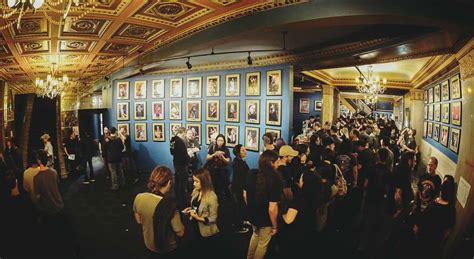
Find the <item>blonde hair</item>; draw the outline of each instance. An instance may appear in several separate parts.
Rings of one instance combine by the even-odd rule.
[[[191,202],[199,197],[199,193],[201,192],[201,202],[206,201],[210,198],[210,194],[215,192],[214,191],[210,174],[207,168],[201,168],[193,172],[193,176],[199,179],[201,187],[200,190],[194,189],[191,195]]]

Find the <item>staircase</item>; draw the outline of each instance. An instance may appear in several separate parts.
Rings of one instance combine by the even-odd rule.
[[[372,110],[364,101],[360,99],[356,99],[356,104],[359,110],[360,111],[366,114],[367,115],[368,115],[372,114]]]

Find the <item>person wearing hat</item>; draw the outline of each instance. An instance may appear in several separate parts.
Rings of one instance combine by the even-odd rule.
[[[46,151],[48,158],[48,162],[46,166],[49,167],[54,167],[54,150],[52,145],[50,141],[50,135],[46,133],[42,135],[40,139],[42,140],[44,145],[44,149],[42,150]]]
[[[277,167],[277,171],[281,174],[281,178],[283,181],[283,192],[284,196],[287,201],[292,201],[293,195],[291,189],[291,185],[293,181],[291,169],[289,165],[294,157],[298,156],[298,151],[294,150],[291,146],[285,145],[280,148],[279,153],[279,158],[276,162]]]

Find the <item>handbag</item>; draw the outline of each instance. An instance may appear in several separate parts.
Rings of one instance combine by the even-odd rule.
[[[334,164],[336,170],[335,185],[336,185],[338,189],[337,194],[339,196],[344,196],[346,195],[348,190],[347,183],[341,170],[337,164]]]

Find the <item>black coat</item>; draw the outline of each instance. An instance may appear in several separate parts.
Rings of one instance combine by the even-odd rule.
[[[116,136],[112,135],[111,135],[108,142],[106,142],[107,160],[107,162],[112,163],[116,163],[121,162],[122,158],[122,151],[124,147],[122,140]]]

